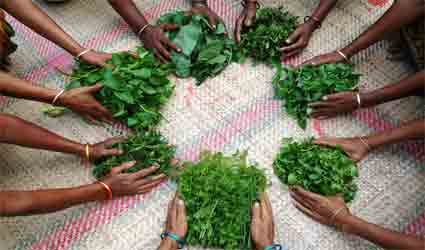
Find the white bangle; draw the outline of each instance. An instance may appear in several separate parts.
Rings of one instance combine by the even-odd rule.
[[[350,64],[351,62],[347,56],[340,50],[335,51],[344,58],[346,62]]]
[[[361,98],[360,93],[357,93],[356,98],[357,98],[358,108],[359,110],[361,107]]]
[[[93,49],[88,48],[84,50],[78,54],[75,58],[78,60],[79,59],[84,55],[92,50]]]
[[[64,89],[60,91],[54,98],[52,102],[52,105],[55,106],[55,104],[61,95],[64,94],[65,90]]]
[[[140,36],[145,30],[145,29],[149,27],[151,25],[148,23],[142,27],[137,34],[138,37],[140,37]]]

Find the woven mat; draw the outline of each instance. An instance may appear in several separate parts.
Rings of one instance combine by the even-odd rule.
[[[272,161],[279,148],[280,139],[284,137],[304,137],[313,135],[352,136],[364,135],[398,126],[401,122],[424,116],[424,99],[408,98],[326,121],[312,121],[304,132],[281,108],[281,102],[274,99],[271,84],[274,70],[261,65],[254,67],[249,63],[243,65],[232,65],[219,76],[208,81],[200,87],[195,87],[193,80],[176,80],[176,93],[164,111],[168,121],[161,124],[161,130],[178,149],[178,158],[186,160],[196,160],[201,150],[207,149],[231,153],[239,149],[248,149],[250,158],[258,162],[265,169],[271,183],[270,191],[277,227],[276,242],[283,243],[292,250],[348,250],[381,249],[363,240],[342,234],[319,224],[304,216],[291,205],[287,189],[272,173]],[[57,250],[62,249],[85,250],[154,250],[158,245],[168,203],[175,190],[175,183],[166,183],[149,194],[122,198],[111,201],[86,204],[48,215],[11,218],[0,218],[0,250]],[[425,174],[423,170],[425,155],[423,141],[381,148],[360,163],[359,193],[355,200],[350,206],[353,213],[369,221],[399,231],[425,235]],[[89,167],[83,166],[77,157],[62,154],[39,151],[0,144],[0,190],[11,189],[26,190],[75,186],[93,182]],[[79,1],[73,0],[65,4],[40,4],[65,30],[86,46],[107,51],[127,50],[138,45],[138,41],[127,26],[104,0]],[[299,62],[312,56],[344,46],[377,20],[393,3],[386,0],[345,0],[338,3],[337,7],[326,20],[322,28],[315,33],[309,47],[303,54],[289,63]],[[72,58],[61,49],[43,39],[9,17],[18,32],[19,51],[13,55],[13,69],[19,76],[45,86],[59,88],[64,85],[63,78],[53,69],[57,66],[67,69],[71,68]],[[1,97],[1,111],[17,115],[67,137],[84,143],[95,142],[124,132],[119,126],[101,128],[88,125],[72,114],[58,119],[45,118],[40,112],[41,104]],[[356,69],[364,75],[361,84],[362,89],[374,89],[398,80],[413,72],[404,63],[387,61],[386,43],[382,42],[355,57]],[[186,0],[141,0],[136,2],[151,21],[167,10],[189,7]],[[239,4],[231,0],[209,1],[212,8],[220,14],[231,28],[240,10]],[[263,1],[267,5],[284,4],[292,13],[302,16],[309,15],[319,1]]]

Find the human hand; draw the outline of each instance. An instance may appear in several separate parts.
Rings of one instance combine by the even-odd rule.
[[[315,102],[309,104],[309,107],[313,109],[312,114],[311,112],[311,117],[318,119],[326,119],[337,116],[338,114],[350,112],[356,110],[359,106],[357,99],[357,93],[353,92],[341,92],[339,93],[333,94],[325,96],[321,99],[324,101]]]
[[[179,53],[181,52],[181,49],[176,46],[162,31],[169,31],[178,29],[177,25],[173,24],[162,24],[158,26],[149,26],[140,34],[140,38],[143,42],[144,48],[153,50],[156,56],[162,63],[166,63],[167,61],[171,60],[171,56],[170,49],[174,50]]]
[[[238,18],[236,22],[235,33],[236,42],[239,43],[241,42],[241,33],[243,29],[243,28],[252,26],[255,21],[256,15],[257,5],[257,1],[255,0],[250,0],[252,1],[247,0],[246,2],[245,0],[245,5],[244,9]]]
[[[150,175],[156,172],[160,168],[156,166],[150,167],[146,169],[141,170],[135,173],[123,173],[127,170],[134,166],[137,162],[129,162],[121,165],[112,169],[111,172],[102,182],[109,186],[112,191],[114,197],[117,196],[121,196],[139,194],[143,194],[149,192],[154,188],[166,180],[167,176],[165,174],[161,174],[150,177]]]
[[[166,226],[165,232],[170,233],[176,234],[178,236],[182,239],[186,236],[188,229],[188,225],[186,212],[186,208],[183,200],[176,194],[172,201],[169,203],[168,210]]]
[[[218,23],[220,22],[224,24],[224,23],[220,17],[212,10],[206,5],[199,5],[192,7],[187,13],[187,15],[191,16],[196,14],[201,15],[205,15],[208,17],[210,26],[211,26],[211,29],[214,30],[216,29]],[[227,31],[225,31],[226,36],[227,35]]]
[[[107,61],[111,59],[112,58],[112,54],[108,53],[98,52],[91,50],[90,51],[84,54],[80,57],[80,60],[90,64],[95,65],[102,67],[108,66],[107,65]]]
[[[306,48],[314,31],[316,28],[317,23],[313,22],[315,21],[309,21],[313,19],[308,19],[310,20],[298,26],[297,28],[289,37],[285,42],[288,45],[281,48],[280,50],[282,53],[281,60],[291,57],[299,53],[305,48]]]
[[[353,160],[357,162],[365,158],[371,149],[370,147],[365,140],[366,139],[360,138],[320,138],[316,140],[315,139],[314,143],[320,145],[328,146],[333,147],[340,146],[349,157]]]
[[[124,153],[121,149],[116,148],[112,148],[112,146],[116,144],[124,141],[128,138],[123,136],[122,137],[118,137],[110,138],[102,142],[97,143],[92,145],[89,145],[89,159],[87,160],[93,161],[109,156],[118,156]],[[87,156],[84,151],[84,157],[88,157]]]
[[[335,51],[333,52],[332,52],[316,56],[302,63],[301,66],[308,65],[315,65],[315,66],[323,64],[338,63],[345,63],[347,62],[343,56],[341,55],[336,51]]]
[[[294,199],[294,203],[295,207],[308,216],[313,219],[325,225],[332,226],[343,226],[345,222],[351,215],[351,214],[344,201],[343,197],[340,195],[332,197],[326,197],[313,193],[307,191],[300,187],[296,186],[290,188],[290,196]]]
[[[273,244],[274,240],[275,230],[273,217],[273,213],[270,201],[267,194],[263,194],[261,198],[260,203],[256,202],[252,209],[252,216],[251,231],[252,239],[255,245],[257,250],[263,250],[268,246]]]
[[[102,89],[102,85],[98,83],[98,84],[88,87],[84,87],[72,89],[63,93],[58,99],[58,105],[66,107],[81,115],[89,121],[95,124],[98,124],[97,120],[109,123],[113,123],[114,121],[112,113],[104,107],[95,99],[94,95]]]

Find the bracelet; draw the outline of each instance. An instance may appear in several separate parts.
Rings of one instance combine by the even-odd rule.
[[[268,246],[264,249],[267,250],[281,250],[283,249],[282,246],[283,245],[277,244],[273,244]]]
[[[65,93],[65,89],[64,89],[60,91],[54,98],[52,102],[52,104],[54,107],[56,103],[60,96],[64,94]]]
[[[75,58],[75,59],[79,60],[82,56],[91,51],[93,50],[89,48],[88,48],[84,50],[78,54]]]
[[[146,24],[137,32],[137,36],[140,37],[140,36],[146,29],[147,28],[151,25],[148,23]]]
[[[339,208],[332,216],[331,219],[331,223],[334,223],[334,221],[336,217],[339,213],[345,209],[345,207],[343,207]]]
[[[308,20],[312,19],[310,20],[312,20],[317,24],[317,28],[320,29],[322,24],[321,20],[318,18],[314,16],[306,16],[304,19],[305,24]]]
[[[360,141],[368,148],[369,152],[371,149],[370,145],[365,141],[363,137],[359,137]]]
[[[357,98],[358,108],[359,110],[361,107],[361,98],[360,93],[357,93],[356,98]]]
[[[87,160],[90,161],[90,144],[86,144],[85,149],[85,155]]]
[[[347,56],[340,50],[335,51],[344,58],[347,63],[351,64],[351,62]]]
[[[96,182],[101,185],[106,192],[108,197],[106,198],[109,200],[113,198],[113,194],[112,190],[108,185],[101,181]]]
[[[178,243],[178,248],[181,249],[185,246],[186,242],[185,240],[181,239],[178,235],[171,233],[166,232],[162,234],[161,235],[161,239],[163,239],[167,237],[168,237],[174,240]]]

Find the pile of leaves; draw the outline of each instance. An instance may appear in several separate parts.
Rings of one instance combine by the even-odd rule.
[[[99,160],[95,162],[95,166],[93,170],[93,174],[97,179],[101,179],[110,173],[111,169],[127,162],[133,161],[137,161],[136,165],[128,170],[129,173],[133,173],[152,166],[160,166],[159,172],[170,175],[172,170],[173,170],[172,161],[175,155],[175,147],[168,144],[168,141],[157,132],[151,131],[138,131],[138,133],[127,140],[116,144],[112,147],[122,149],[125,154],[118,156],[114,156]]]
[[[73,72],[71,76],[71,81],[66,88],[69,89],[94,85],[99,82],[104,86],[100,92],[96,95],[96,99],[100,101],[105,107],[113,113],[115,118],[125,122],[127,126],[138,130],[151,128],[156,125],[161,121],[162,115],[160,112],[161,107],[167,102],[173,93],[174,87],[171,81],[167,78],[169,74],[169,66],[159,64],[153,54],[142,47],[138,47],[136,56],[126,52],[113,54],[112,58],[108,63],[113,67],[99,67],[82,62],[79,62],[78,66]]]
[[[212,154],[204,151],[198,163],[187,163],[184,170],[179,177],[178,190],[185,202],[188,214],[189,231],[187,237],[188,243],[192,245],[201,245],[205,247],[214,247],[228,249],[252,249],[250,234],[251,214],[251,209],[259,194],[265,191],[267,183],[264,173],[253,165],[249,165],[246,158],[246,153],[237,153],[231,156],[225,156],[221,153]]]
[[[273,163],[276,174],[282,182],[290,186],[294,185],[298,185],[303,187],[307,190],[327,196],[333,196],[337,194],[342,193],[346,202],[350,202],[354,199],[357,187],[353,180],[358,176],[358,171],[355,162],[348,158],[344,152],[340,147],[334,148],[330,148],[314,144],[313,137],[299,142],[294,141],[291,139],[285,139],[278,155]]]
[[[166,34],[178,47],[182,49],[182,53],[172,52],[172,65],[177,76],[182,78],[193,77],[197,80],[197,86],[203,83],[208,77],[212,77],[217,75],[227,67],[231,62],[237,62],[241,59],[238,47],[235,42],[227,37],[225,27],[223,23],[218,23],[215,30],[210,26],[207,16],[199,15],[188,16],[182,11],[171,12],[160,17],[158,24],[177,24],[178,30],[167,31]]]
[[[292,15],[281,7],[275,8],[269,7],[258,9],[255,23],[247,29],[245,29],[241,35],[241,40],[240,47],[243,55],[247,57],[252,57],[255,62],[271,63],[273,61],[280,61],[281,51],[278,50],[285,44],[287,39],[295,30],[299,23],[298,21],[298,17]]]
[[[307,65],[296,69],[285,67],[280,64],[276,64],[277,72],[273,80],[273,84],[276,97],[285,101],[284,106],[288,114],[297,120],[300,127],[305,129],[307,124],[307,118],[312,111],[308,106],[309,103],[321,101],[323,96],[337,92],[350,91],[356,89],[360,78],[360,74],[356,74],[352,65],[344,64],[340,63],[336,64],[325,64],[318,66]]]

